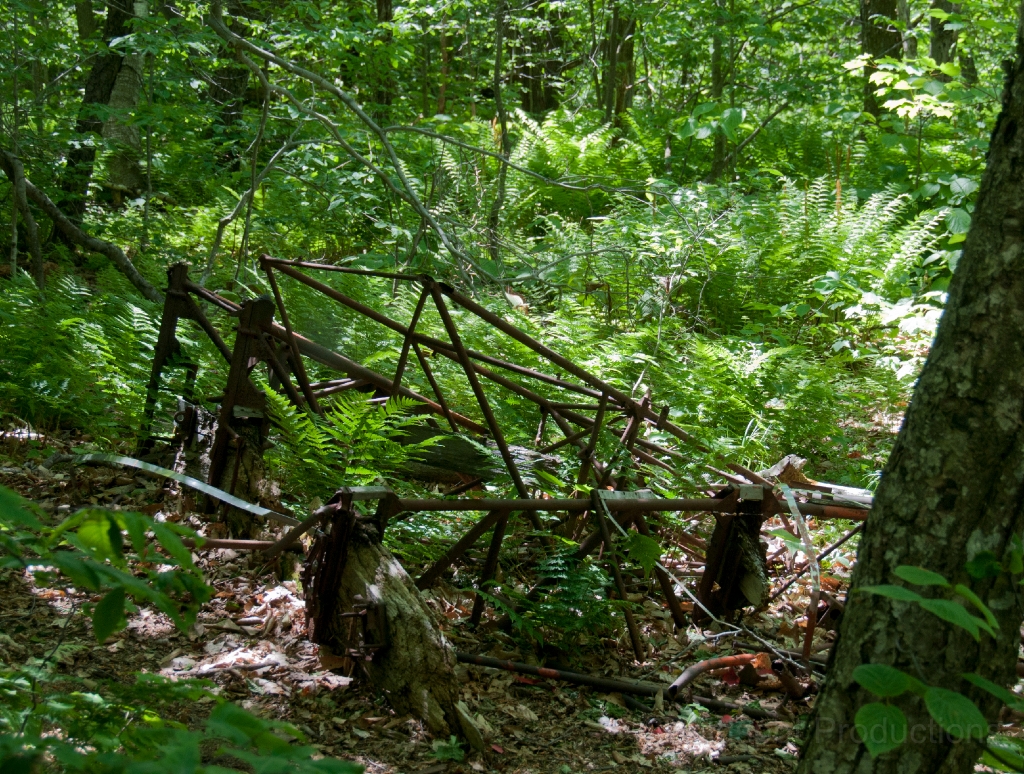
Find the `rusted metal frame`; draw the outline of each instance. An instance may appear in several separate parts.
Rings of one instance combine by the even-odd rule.
[[[577,486],[584,484],[590,475],[594,455],[603,423],[607,405],[607,395],[602,395],[595,418],[590,437],[586,446],[581,452],[581,464],[577,479]]]
[[[542,454],[546,454],[556,450],[568,444],[572,444],[577,441],[581,440],[591,432],[589,429],[585,428],[569,436],[565,437],[561,440],[539,449],[538,452]]]
[[[429,382],[441,409],[441,413],[446,419],[454,432],[458,432],[458,429],[440,387],[435,378],[432,370],[426,358],[418,344],[413,343],[412,346],[422,369]]]
[[[278,266],[294,266],[304,268],[337,272],[356,275],[400,280],[417,281],[421,279],[420,275],[389,272],[348,267],[274,258],[265,254],[261,256],[261,261],[274,264]]]
[[[280,361],[273,346],[266,341],[262,336],[258,341],[264,354],[263,358],[277,377],[289,398],[293,404],[301,408],[305,402],[304,398],[296,389],[290,380],[288,372]]]
[[[489,512],[481,519],[441,557],[432,564],[416,581],[416,585],[421,591],[430,588],[442,574],[470,548],[474,545],[485,532],[495,525],[503,515],[507,517],[508,510],[497,509]]]
[[[614,552],[609,529],[606,512],[597,489],[593,491],[592,496],[593,512],[599,524],[602,539],[605,545],[610,566],[618,595],[624,604],[622,609],[636,660],[640,662],[645,660],[646,653],[641,642],[639,631],[634,617],[629,607],[629,602],[618,559]]]
[[[480,589],[493,580],[496,574],[500,550],[508,523],[509,511],[502,511],[496,522],[486,558],[480,577],[479,585]],[[482,595],[478,593],[475,598],[470,620],[473,625],[479,624],[485,607],[485,601]]]
[[[177,323],[186,310],[185,301],[188,297],[184,289],[184,283],[187,277],[187,265],[183,263],[173,265],[167,270],[168,283],[149,381],[147,385],[146,400],[137,452],[141,454],[147,453],[152,447],[150,431],[158,397],[163,369],[172,356],[180,352],[180,344],[176,337]]]
[[[585,538],[580,543],[573,555],[575,559],[580,560],[587,557],[604,544],[602,532],[598,527]],[[624,530],[628,529],[634,522],[636,514],[623,514],[613,513],[613,518],[615,518],[620,527]]]
[[[516,511],[527,510],[546,512],[582,512],[593,507],[588,498],[532,499],[467,498],[448,500],[434,498],[420,499],[407,498],[399,500],[402,512],[443,512],[486,511],[501,509]],[[616,500],[612,508],[617,512],[627,513],[666,512],[697,512],[730,513],[735,511],[736,502],[734,497],[719,498],[683,499],[658,499]]]
[[[237,316],[241,308],[241,305],[227,299],[187,279],[184,285],[184,289],[217,306],[232,316]]]
[[[198,540],[190,538],[182,538],[181,540],[184,545],[190,548],[201,550],[226,549],[262,551],[267,551],[277,544],[273,541],[234,539],[220,539],[202,538]],[[200,541],[203,545],[197,545]]]
[[[839,540],[826,548],[816,557],[818,562],[821,562],[850,539],[861,532],[866,524],[862,522],[850,531]],[[787,590],[805,573],[810,569],[810,564],[806,563],[789,581],[771,595],[770,601],[773,601]]]
[[[425,286],[421,293],[410,322],[407,333],[404,338],[403,345],[397,366],[391,391],[393,395],[400,387],[402,378],[408,358],[410,347],[412,343],[412,336],[415,335],[415,330],[429,294],[429,291]]]
[[[454,352],[451,344],[427,335],[413,332],[410,337],[409,328],[364,304],[357,301],[323,283],[287,266],[279,266],[278,270],[312,288],[403,336],[409,336],[414,343],[430,347],[439,352]],[[582,386],[561,380],[522,366],[516,365],[473,350],[466,350],[470,358],[558,386],[591,397],[599,397],[600,393]],[[422,279],[425,285],[434,281],[425,275]]]
[[[302,354],[334,370],[362,379],[378,388],[386,390],[391,383],[390,379],[328,348],[308,339],[300,334],[295,334],[295,340]],[[438,403],[406,387],[401,387],[400,394],[429,406],[438,416],[451,417],[451,421],[471,432],[481,434],[485,432],[482,426],[456,412],[445,413]],[[186,282],[185,289],[217,305],[233,316],[239,316],[242,307],[194,283]],[[288,342],[288,332],[280,326],[271,325],[265,330],[274,338],[284,342]]]
[[[346,376],[339,379],[331,379],[312,383],[310,386],[314,390],[321,390],[323,389],[341,385],[347,385],[353,381],[355,381]]]
[[[477,376],[476,368],[470,359],[462,343],[461,338],[437,285],[431,281],[429,288],[432,297],[441,317],[444,326],[458,355],[459,359],[485,419],[486,424],[507,468],[520,497],[525,499],[529,497],[529,492],[522,479],[517,466]],[[526,515],[535,529],[542,530],[543,525],[534,511],[527,511]]]
[[[316,510],[313,514],[290,530],[280,539],[264,550],[269,558],[273,558],[282,553],[299,540],[305,534],[319,525],[323,519],[334,514],[340,506],[337,502],[330,502]]]
[[[686,460],[686,456],[678,452],[668,449],[653,442],[640,438],[636,438],[636,444],[648,450],[653,453],[662,454],[675,457]],[[588,417],[569,411],[561,411],[560,413],[568,419],[576,424],[588,429],[592,427],[594,420]],[[608,426],[622,420],[622,416],[617,416],[607,422]],[[580,437],[586,434],[585,430]]]
[[[632,462],[634,452],[633,448],[640,428],[643,422],[642,417],[642,412],[645,406],[649,403],[650,395],[649,392],[638,405],[638,410],[634,412],[628,421],[626,426],[620,438],[620,442],[629,455],[618,473],[619,479],[627,475]],[[607,475],[610,476],[610,467]]]
[[[669,608],[675,624],[680,629],[685,628],[687,621],[687,617],[675,592],[674,585],[667,573],[661,566],[655,565],[654,572]],[[637,513],[634,522],[639,533],[646,537],[653,537],[643,513]]]
[[[540,406],[540,418],[537,431],[535,435],[534,444],[535,447],[539,447],[542,440],[545,434],[548,414],[546,407]]]
[[[225,359],[227,363],[231,362],[232,353],[228,346],[197,303],[191,297],[187,297],[187,302],[191,309],[190,319],[194,320],[202,329],[211,340],[220,353]]]
[[[467,482],[464,482],[443,493],[443,496],[454,496],[470,490],[483,483],[484,479],[480,478],[475,478]]]
[[[262,329],[273,318],[274,304],[264,297],[249,302],[242,307],[237,328],[236,338],[212,449],[208,483],[217,487],[224,469],[235,406],[242,405],[262,411],[265,407],[265,398],[252,384],[249,378],[252,358],[257,357],[255,350],[262,342]]]
[[[648,453],[640,450],[634,447],[632,454],[639,459],[650,464],[660,467],[670,472],[675,472],[675,469],[671,466]]]
[[[363,379],[368,383],[385,391],[390,388],[392,380],[296,333],[295,338],[301,353],[322,364],[355,378]],[[439,415],[445,416],[445,412],[440,405],[408,388],[401,387],[400,394],[428,406]],[[486,433],[485,428],[467,417],[449,410],[450,417],[460,426],[478,434]],[[287,333],[281,326],[269,325],[265,330],[281,342],[287,341]]]
[[[597,390],[607,393],[611,399],[623,406],[637,405],[636,401],[587,371],[504,320],[500,317],[476,302],[443,283],[438,283],[442,292],[460,306],[476,315],[561,368]],[[643,411],[641,418],[649,417],[656,422],[661,421],[663,429],[680,439],[695,445],[698,449],[705,450],[691,435],[667,420],[662,420],[660,415],[647,407]]]
[[[766,487],[769,491],[774,488],[774,484],[753,471],[738,464],[730,462],[726,463],[728,468],[746,478],[752,483]]]
[[[360,387],[370,384],[364,380],[358,379],[347,379],[342,383],[338,383],[326,388],[313,391],[319,400],[320,399],[351,389],[357,389]]]
[[[602,408],[601,404],[588,404],[566,403],[552,402],[551,404],[554,408],[562,410],[590,411],[599,410]]]
[[[287,344],[291,353],[293,362],[293,370],[309,408],[319,415],[323,413],[308,379],[303,362],[283,299],[271,266],[265,261],[270,257],[263,253],[260,259],[270,284],[281,319],[288,337]]]
[[[558,410],[550,410],[550,414],[558,426],[560,430],[567,439],[575,435],[566,418]],[[592,464],[592,474],[594,479],[595,485],[599,485],[601,476],[603,475],[604,466],[595,459]],[[586,449],[586,443],[580,438],[571,442],[582,452]]]

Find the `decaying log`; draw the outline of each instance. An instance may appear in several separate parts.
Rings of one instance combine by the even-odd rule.
[[[306,563],[304,581],[310,638],[320,645],[322,655],[347,656],[360,666],[375,688],[384,693],[397,713],[419,717],[433,734],[444,736],[456,733],[481,750],[484,742],[464,706],[460,707],[458,685],[454,672],[456,661],[454,650],[434,622],[433,616],[410,576],[382,544],[384,518],[365,517],[344,508],[336,513],[326,534],[317,540]]]

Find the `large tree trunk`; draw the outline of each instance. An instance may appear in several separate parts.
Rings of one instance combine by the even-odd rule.
[[[386,518],[360,517],[348,510],[339,510],[331,524],[329,533],[318,541],[310,555],[304,576],[311,638],[320,644],[322,661],[326,656],[354,658],[375,687],[384,693],[398,714],[411,713],[422,720],[433,734],[445,737],[452,733],[466,738],[479,749],[483,741],[464,707],[459,707],[459,689],[454,673],[455,652],[440,631],[414,582],[381,542]]]
[[[635,78],[634,43],[636,28],[636,20],[629,11],[623,11],[617,2],[612,6],[612,15],[607,25],[605,44],[606,54],[606,66],[603,82],[605,121],[619,123],[619,118],[624,111],[632,106],[633,91]]]
[[[851,672],[862,663],[892,665],[928,683],[967,694],[993,723],[1001,703],[962,680],[962,673],[975,672],[1003,686],[1014,680],[1023,611],[1019,578],[1006,572],[984,580],[971,579],[964,564],[986,550],[1005,560],[1012,540],[1024,532],[1024,280],[1024,252],[1024,27],[1018,30],[1016,63],[1008,69],[1008,80],[970,232],[950,289],[948,305],[867,521],[844,617],[798,774],[890,772],[970,773],[980,750],[976,742],[953,742],[933,724],[920,698],[908,693],[894,701],[907,717],[911,731],[907,742],[893,751],[872,760],[852,730],[858,707],[879,699],[855,684]],[[894,582],[893,569],[900,565],[919,565],[971,588],[993,611],[1000,625],[997,639],[982,633],[980,642],[916,605],[857,592],[861,587]],[[948,596],[939,591],[925,596]]]
[[[860,0],[862,52],[876,59],[888,56],[898,59],[902,58],[902,37],[900,31],[887,20],[898,18],[897,0]],[[865,70],[866,79],[864,97],[864,111],[876,117],[880,115],[880,109],[875,95],[876,85],[870,82],[870,76],[877,69],[869,65]]]
[[[113,50],[96,56],[86,82],[82,103],[76,124],[76,132],[81,137],[68,154],[60,187],[63,193],[62,201],[58,203],[64,213],[74,225],[80,226],[85,210],[85,199],[93,171],[96,155],[96,136],[101,134],[104,126],[99,109],[107,105],[114,90],[125,57]],[[108,0],[103,36],[107,43],[129,33],[129,22],[133,15],[132,0]],[[87,31],[88,21],[83,8],[79,14],[79,22],[83,34]]]

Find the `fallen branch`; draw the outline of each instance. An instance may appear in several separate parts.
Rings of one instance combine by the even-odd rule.
[[[112,243],[89,235],[69,220],[52,200],[40,189],[22,175],[26,194],[54,223],[57,228],[72,242],[108,258],[143,296],[154,302],[163,302],[163,294],[142,276],[132,262],[121,249]],[[16,170],[17,158],[5,149],[0,149],[0,165],[13,184],[19,178]]]
[[[37,225],[28,203],[27,194],[27,181],[25,177],[23,164],[17,157],[3,149],[2,153],[5,164],[5,171],[12,182],[15,205],[25,224],[32,262],[33,276],[38,287],[42,290],[45,281],[43,266],[43,260]]]
[[[669,686],[667,691],[669,698],[676,698],[682,690],[700,675],[708,671],[715,669],[753,664],[761,654],[738,654],[708,659],[687,667],[673,683]]]

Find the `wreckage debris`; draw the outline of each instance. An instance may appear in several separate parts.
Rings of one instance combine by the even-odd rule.
[[[418,713],[432,729],[473,735],[459,712],[449,677],[456,658],[425,610],[418,590],[429,588],[490,530],[492,535],[478,580],[478,589],[493,581],[510,519],[522,519],[536,532],[548,530],[539,513],[562,513],[584,556],[600,549],[621,598],[627,597],[613,537],[633,529],[654,539],[656,514],[672,511],[713,514],[716,528],[703,551],[704,568],[694,604],[685,606],[675,595],[686,586],[660,562],[654,573],[676,626],[685,626],[688,607],[700,621],[730,615],[741,608],[763,608],[772,596],[767,560],[760,538],[763,523],[778,515],[789,528],[790,509],[777,488],[791,486],[800,516],[864,521],[871,506],[871,492],[809,480],[801,471],[803,461],[792,455],[760,474],[730,461],[721,463],[732,472],[710,469],[726,481],[705,498],[664,499],[644,490],[640,464],[668,469],[686,454],[642,437],[644,428],[654,428],[701,453],[708,452],[671,420],[669,406],[656,407],[649,393],[637,401],[452,288],[427,276],[282,260],[265,255],[259,260],[274,295],[236,303],[191,282],[185,263],[168,270],[168,290],[149,384],[140,456],[152,453],[157,439],[150,437],[165,368],[182,367],[187,371],[175,441],[181,449],[205,434],[208,444],[207,482],[177,479],[201,491],[225,505],[232,533],[245,538],[256,516],[284,521],[295,528],[275,543],[250,546],[273,556],[291,547],[308,531],[317,535],[305,568],[312,637],[328,651],[359,664],[398,706]],[[260,499],[261,453],[269,432],[266,398],[250,377],[258,364],[266,365],[270,385],[297,406],[320,414],[328,397],[349,389],[370,393],[380,401],[400,394],[447,424],[451,432],[435,430],[437,452],[407,472],[451,485],[452,496],[481,485],[503,469],[513,482],[516,498],[401,499],[383,488],[341,487],[330,503],[302,522],[246,501]],[[276,280],[280,273],[403,337],[396,373],[388,377],[295,332]],[[380,542],[389,520],[401,513],[479,511],[487,514],[414,582]],[[336,272],[420,285],[419,299],[409,325],[404,325],[309,276],[308,270]],[[195,321],[230,367],[215,416],[195,405],[196,368],[175,336],[179,320]],[[450,312],[449,303],[482,320],[567,376],[549,374],[466,347]],[[547,464],[553,451],[574,447],[579,461],[577,484],[592,489],[589,497],[550,499],[533,497],[522,471]],[[485,384],[496,386],[536,406],[539,418],[534,451],[509,445],[492,410]],[[424,349],[461,367],[484,424],[456,411],[438,383]],[[233,347],[228,347],[204,310],[217,309],[238,320]],[[448,340],[423,334],[416,327],[428,302],[437,308]],[[430,386],[431,398],[402,385],[408,366],[416,362]],[[634,656],[643,662],[647,650],[627,608],[624,615]],[[602,461],[596,452],[601,434],[610,434],[623,453]],[[309,382],[306,360],[338,373],[337,378]],[[469,620],[480,622],[486,598],[478,594]],[[374,515],[360,514],[355,503],[377,500]],[[562,439],[545,444],[549,426],[558,429]]]

